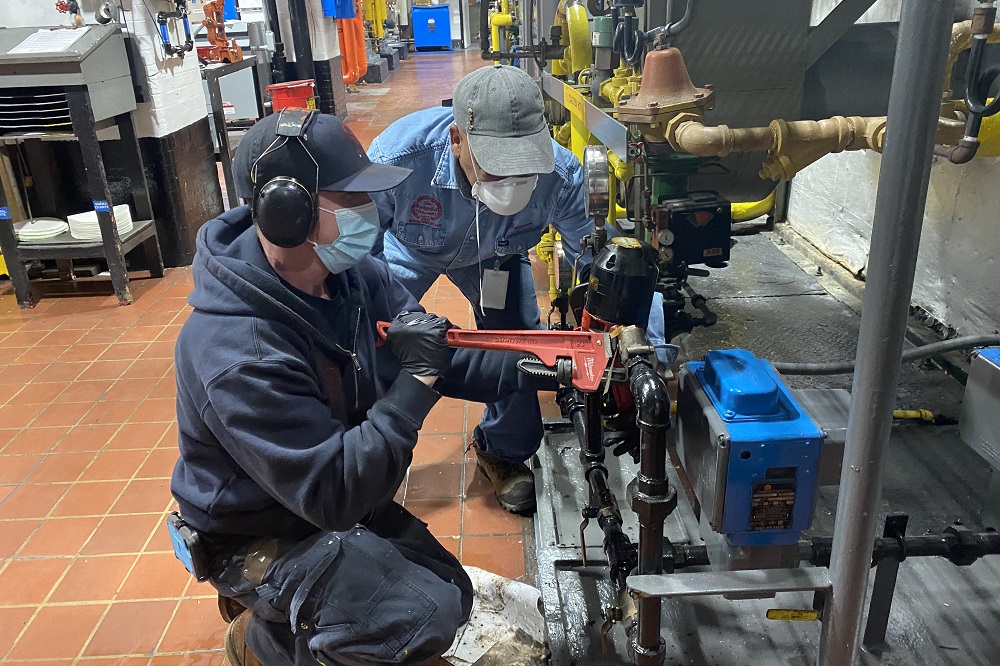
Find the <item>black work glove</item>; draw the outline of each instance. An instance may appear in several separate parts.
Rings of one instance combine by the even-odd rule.
[[[450,364],[453,351],[447,344],[446,331],[453,326],[446,318],[427,313],[402,312],[395,317],[387,330],[386,337],[394,354],[399,360],[403,369],[415,376],[440,376]]]
[[[618,457],[629,454],[635,463],[639,463],[640,447],[640,432],[636,424],[634,411],[630,410],[628,413],[619,415],[606,419],[604,425],[604,447],[613,448],[613,454]]]

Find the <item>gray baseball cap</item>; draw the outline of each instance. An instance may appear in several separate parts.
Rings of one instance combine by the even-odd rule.
[[[478,165],[488,174],[501,177],[521,175],[551,173],[554,169],[554,149],[545,119],[541,93],[537,85],[528,74],[519,68],[503,65],[495,65],[477,69],[460,80],[455,89],[452,102],[456,125],[468,135],[470,149]]]

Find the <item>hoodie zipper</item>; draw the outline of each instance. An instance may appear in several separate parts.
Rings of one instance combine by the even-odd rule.
[[[353,349],[350,353],[355,367],[354,379],[355,377],[355,410],[359,409],[360,405],[360,381],[359,374],[361,367],[357,357],[358,336],[360,325],[360,319],[362,308],[358,306],[356,312],[354,330],[354,340]]]

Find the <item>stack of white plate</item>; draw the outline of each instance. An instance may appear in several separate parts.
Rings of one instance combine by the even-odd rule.
[[[73,238],[80,240],[102,240],[96,211],[87,212],[68,216],[69,229]],[[127,203],[113,207],[113,215],[117,226],[119,237],[132,230],[133,226],[130,210]]]
[[[38,241],[52,238],[64,233],[68,230],[69,226],[65,221],[55,218],[35,218],[21,223],[15,224],[15,231],[17,236],[20,241]]]

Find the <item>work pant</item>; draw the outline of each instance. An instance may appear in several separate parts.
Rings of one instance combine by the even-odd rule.
[[[435,660],[449,649],[459,628],[471,614],[473,595],[472,582],[456,558],[431,535],[425,524],[394,502],[378,509],[365,524],[344,532],[320,532],[299,541],[256,540],[236,547],[233,552],[216,556],[212,584],[220,593],[252,609],[255,617],[247,629],[247,646],[266,666],[314,666],[318,661],[328,665],[421,664]],[[266,568],[259,564],[274,556]]]
[[[529,257],[522,255],[512,255],[501,259],[500,269],[509,273],[505,307],[501,309],[480,308],[481,271],[478,265],[448,271],[447,276],[460,290],[472,305],[477,329],[524,330],[543,329]],[[495,403],[487,403],[478,427],[482,446],[487,453],[511,463],[523,463],[536,452],[543,436],[540,406],[536,392],[520,392]],[[398,250],[392,238],[386,234],[385,256],[394,275],[409,291],[419,301],[440,275],[437,271],[427,269],[405,251]],[[496,260],[483,261],[483,270],[492,270],[496,265]]]

